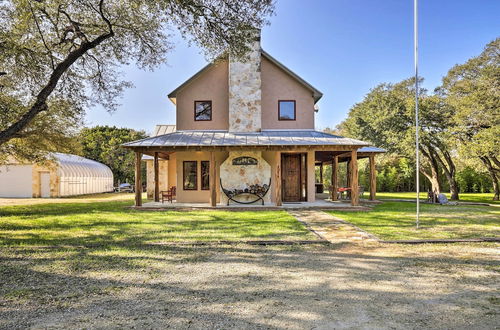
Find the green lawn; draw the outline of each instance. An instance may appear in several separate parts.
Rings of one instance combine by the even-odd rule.
[[[385,240],[432,239],[455,238],[500,237],[500,207],[492,206],[471,206],[467,205],[453,206],[448,206],[421,204],[420,229],[415,229],[415,203],[387,201],[381,204],[376,205],[372,211],[328,211],[333,215],[349,222]]]
[[[16,245],[35,246],[56,245],[73,246],[84,245],[145,244],[176,241],[259,240],[274,240],[283,239],[290,240],[315,239],[315,237],[290,215],[284,211],[269,211],[241,212],[201,210],[197,211],[138,211],[127,208],[131,201],[115,201],[115,202],[21,205],[0,207],[0,245],[7,246]]]
[[[467,202],[477,202],[493,204],[500,204],[500,201],[492,201],[493,195],[492,193],[459,193],[460,201]],[[384,199],[416,199],[416,192],[377,192],[377,199],[383,200]],[[421,192],[420,195],[421,200],[427,200],[427,192]],[[448,199],[450,198],[450,193],[445,193]]]

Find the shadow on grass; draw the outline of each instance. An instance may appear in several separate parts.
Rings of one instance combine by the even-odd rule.
[[[420,228],[415,230],[415,204],[410,204],[403,202],[385,202],[375,206],[371,212],[354,212],[330,211],[328,212],[376,235],[381,239],[458,238],[500,237],[500,210],[496,207],[474,206],[456,206],[422,205],[420,216]]]
[[[282,239],[291,240],[316,239],[305,227],[284,211],[210,211],[204,210],[187,212],[183,211],[147,212],[127,208],[129,202],[102,202],[93,204],[85,203],[3,207],[0,211],[0,241],[2,245],[54,245],[77,246],[92,245],[111,246],[118,243],[124,245],[171,241],[207,241],[230,240],[278,240]]]
[[[215,241],[221,239],[295,239],[312,238],[302,225],[284,211],[229,212],[225,211],[168,212],[146,212],[127,209],[128,201],[92,204],[58,204],[0,208],[0,236],[0,328],[26,327],[87,328],[125,327],[148,328],[337,328],[400,327],[405,324],[420,327],[464,328],[480,321],[482,326],[495,325],[495,319],[485,314],[495,310],[485,303],[484,294],[495,279],[477,281],[470,273],[471,269],[489,270],[499,266],[497,261],[480,258],[417,256],[404,257],[365,255],[346,252],[343,245],[306,247],[196,246],[170,246],[150,244],[162,241]],[[456,290],[437,291],[432,281],[452,287]],[[460,310],[463,317],[447,317],[450,308]],[[421,285],[409,285],[410,278]],[[456,273],[468,271],[455,278]]]
[[[464,275],[454,280],[450,278],[457,268],[479,267],[486,268],[498,265],[494,260],[429,257],[402,257],[361,255],[323,247],[261,248],[240,246],[198,247],[134,245],[130,246],[117,245],[113,247],[77,248],[36,248],[22,247],[0,248],[0,302],[16,308],[0,309],[0,325],[24,327],[34,326],[45,327],[88,326],[97,327],[133,325],[137,327],[254,328],[272,327],[289,328],[318,327],[335,328],[346,322],[355,327],[375,327],[379,321],[386,327],[396,327],[408,322],[418,327],[426,326],[455,328],[468,327],[476,320],[485,325],[495,322],[483,314],[495,308],[476,303],[484,299],[484,286],[492,284],[486,281],[477,286],[471,285],[471,275]],[[442,283],[449,281],[457,285],[457,290],[440,291],[424,285],[418,293],[415,286],[408,284],[410,278],[424,283],[430,280]],[[463,318],[442,318],[449,307],[460,308]],[[432,280],[424,270],[438,267],[440,272]],[[458,290],[460,281],[464,284],[463,291]],[[35,308],[38,313],[30,313]]]

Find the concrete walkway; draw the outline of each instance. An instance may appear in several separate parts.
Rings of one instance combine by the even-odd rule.
[[[307,228],[320,237],[333,243],[347,243],[374,242],[379,241],[376,237],[345,221],[319,210],[305,209],[303,210],[287,210],[287,212],[293,216],[299,221],[305,224]]]

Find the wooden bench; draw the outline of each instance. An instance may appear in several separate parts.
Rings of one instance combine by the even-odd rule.
[[[264,184],[265,185],[251,185],[247,188],[241,189],[232,189],[234,190],[225,189],[222,184],[222,180],[220,180],[220,185],[223,192],[226,196],[228,198],[227,205],[229,205],[229,202],[232,201],[239,204],[252,204],[256,202],[261,201],[262,205],[264,205],[264,201],[263,197],[267,194],[270,188],[271,184],[271,178],[268,185]],[[244,194],[248,195],[252,195],[256,197],[254,200],[248,201],[239,201],[233,198],[240,195],[244,195]]]

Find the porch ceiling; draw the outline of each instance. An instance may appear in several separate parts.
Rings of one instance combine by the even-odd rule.
[[[334,156],[338,156],[338,162],[345,162],[351,159],[351,155],[350,152],[340,151],[315,151],[315,159],[317,163],[331,163]],[[357,157],[359,159],[367,158],[373,155],[387,152],[385,150],[377,147],[367,146],[369,147],[363,147],[359,149],[358,148]]]

